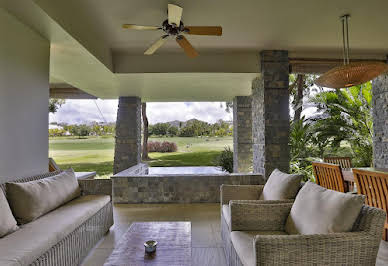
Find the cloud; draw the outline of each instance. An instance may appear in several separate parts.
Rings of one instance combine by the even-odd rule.
[[[99,121],[103,122],[105,120],[108,122],[112,122],[116,120],[117,110],[117,100],[99,100],[66,100],[66,103],[60,107],[56,114],[49,114],[50,122],[57,122],[73,124],[89,123],[95,121]],[[100,108],[102,115],[100,113],[97,106]]]
[[[147,114],[151,124],[176,120],[185,121],[194,118],[213,123],[220,119],[227,120],[232,120],[232,113],[226,112],[224,107],[221,107],[221,102],[171,102],[155,103],[147,103]],[[99,100],[67,100],[65,104],[54,114],[50,114],[50,122],[56,122],[73,124],[88,123],[95,121],[102,121],[113,122],[116,120],[118,100]],[[97,107],[98,106],[101,111],[102,115],[100,113]]]
[[[152,124],[159,122],[165,122],[174,120],[185,121],[194,118],[208,122],[213,123],[220,119],[227,120],[232,120],[232,114],[225,111],[225,108],[220,108],[220,102],[201,102],[179,103],[147,103],[147,114],[149,119]]]

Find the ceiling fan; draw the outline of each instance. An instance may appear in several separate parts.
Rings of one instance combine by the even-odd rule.
[[[166,42],[169,37],[174,37],[176,41],[184,50],[187,56],[191,58],[195,58],[198,54],[198,53],[186,38],[181,34],[200,35],[207,35],[222,36],[222,27],[218,26],[185,26],[181,20],[182,14],[183,9],[176,5],[168,4],[168,18],[163,22],[161,27],[155,26],[143,26],[132,24],[123,24],[123,28],[129,29],[140,30],[163,30],[165,34],[158,40],[151,45],[144,53],[146,55],[151,55]]]

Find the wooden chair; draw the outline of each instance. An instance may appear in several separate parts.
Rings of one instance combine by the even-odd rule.
[[[348,192],[348,188],[347,185],[344,180],[340,166],[335,164],[317,162],[313,162],[312,164],[314,175],[316,179],[316,183],[319,185],[328,189],[335,190],[341,192]]]
[[[366,204],[375,207],[382,209],[386,212],[388,212],[388,174],[379,172],[363,170],[359,169],[353,169],[354,176],[357,186],[357,190],[358,194],[366,195]],[[383,239],[387,242],[388,234],[388,217],[384,226]]]
[[[351,157],[324,157],[324,162],[334,164],[340,165],[342,169],[343,168],[352,168]]]
[[[61,170],[54,160],[53,158],[49,158],[49,172],[53,172]]]

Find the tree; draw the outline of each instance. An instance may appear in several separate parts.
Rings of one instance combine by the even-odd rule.
[[[167,131],[170,125],[167,123],[158,123],[152,126],[152,134],[155,135],[163,135],[161,136],[167,135]]]
[[[99,124],[95,122],[91,127],[91,132],[93,135],[100,136],[103,132],[103,127],[99,125]]]
[[[192,120],[187,121],[186,125],[180,129],[179,136],[186,137],[201,136],[206,135],[210,135],[211,131],[211,126],[209,123],[201,121],[196,119],[192,119]]]
[[[225,102],[225,111],[229,113],[233,110],[233,102]],[[220,107],[223,108],[224,108],[223,103],[220,103]]]
[[[174,126],[170,126],[167,131],[168,135],[173,136],[177,136],[179,131],[178,127]]]
[[[81,136],[88,136],[90,134],[91,130],[87,125],[76,125],[71,128],[71,133],[74,135],[80,136],[78,137],[81,138]]]
[[[305,75],[301,74],[298,74],[296,80],[296,91],[294,99],[294,112],[295,110],[294,117],[294,122],[300,120],[303,107],[303,98]]]
[[[179,132],[179,136],[182,137],[191,137],[195,136],[195,131],[193,127],[191,126],[184,126],[186,127],[182,127]]]
[[[290,95],[291,105],[294,111],[294,119],[292,120],[296,121],[301,120],[301,117],[303,109],[303,99],[305,96],[309,96],[310,92],[310,91],[314,90],[312,88],[314,81],[316,77],[315,75],[299,74],[293,75],[295,74],[291,74],[290,77],[290,82],[289,89]]]
[[[149,134],[148,127],[149,123],[148,122],[148,118],[146,112],[146,103],[142,103],[142,109],[143,127],[143,141],[142,154],[142,158],[143,160],[147,160],[150,159],[148,155],[148,140]]]
[[[317,114],[312,119],[314,122],[314,129],[316,132],[316,137],[322,139],[327,139],[331,146],[335,148],[339,148],[342,141],[347,141],[350,145],[353,154],[355,166],[371,166],[373,153],[372,147],[373,127],[373,122],[371,112],[372,107],[371,103],[372,99],[372,86],[370,81],[365,84],[335,91],[324,91],[319,93],[309,100],[314,103],[318,110]]]
[[[50,98],[49,101],[49,105],[48,110],[49,108],[49,113],[56,113],[59,108],[65,103],[65,99],[58,99]]]

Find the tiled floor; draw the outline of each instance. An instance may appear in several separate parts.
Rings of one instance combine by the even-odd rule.
[[[192,225],[192,265],[208,266],[219,265],[226,265],[224,254],[222,248],[222,243],[220,235],[220,219],[219,204],[117,204],[114,208],[114,216],[115,224],[105,238],[99,242],[95,248],[84,261],[83,266],[97,266],[102,265],[111,252],[113,248],[118,242],[123,233],[128,229],[132,222],[137,221],[191,221]],[[382,241],[377,265],[388,265],[388,243]]]

